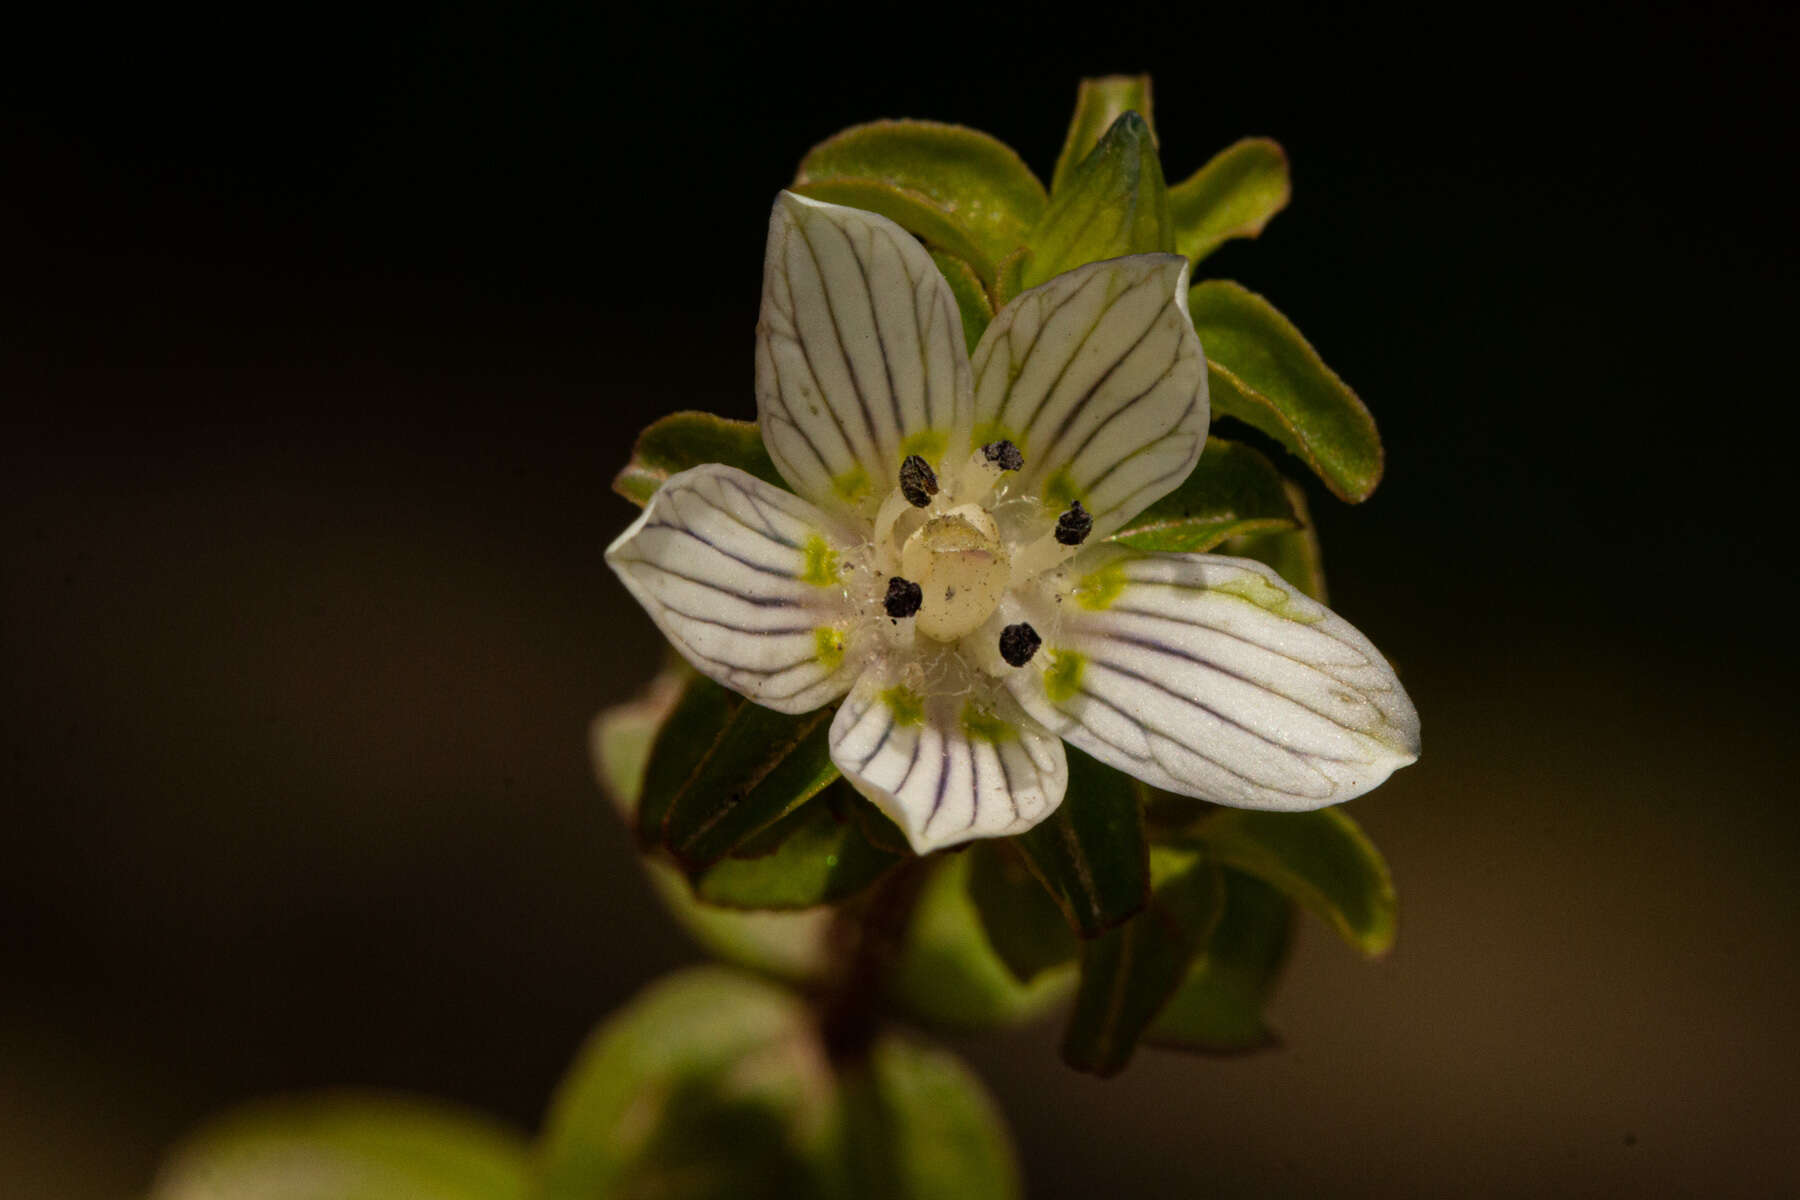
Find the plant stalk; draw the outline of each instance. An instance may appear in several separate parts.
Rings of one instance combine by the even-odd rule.
[[[832,1062],[842,1065],[863,1059],[880,1028],[883,993],[931,866],[925,858],[908,858],[873,887],[861,904],[846,905],[836,916],[829,934],[837,967],[827,985],[820,1007],[821,1036]]]

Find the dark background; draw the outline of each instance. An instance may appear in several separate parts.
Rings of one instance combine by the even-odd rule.
[[[7,828],[0,835],[0,1191],[23,1196],[122,1197],[143,1187],[163,1145],[208,1112],[254,1094],[340,1082],[435,1092],[529,1126],[591,1023],[692,952],[656,906],[588,776],[585,723],[653,669],[657,640],[599,558],[632,511],[607,489],[638,425],[679,406],[752,416],[751,352],[767,206],[809,144],[878,115],[954,119],[998,134],[1048,176],[1080,74],[1150,69],[1171,179],[1245,133],[1277,136],[1294,159],[1295,202],[1258,242],[1231,244],[1203,266],[1271,296],[1371,404],[1390,449],[1388,481],[1356,510],[1314,491],[1338,607],[1397,661],[1424,717],[1425,759],[1354,808],[1390,857],[1405,901],[1399,949],[1372,966],[1311,925],[1275,1009],[1288,1050],[1222,1063],[1150,1053],[1106,1085],[1061,1068],[1053,1028],[957,1041],[995,1088],[1019,1135],[1032,1192],[1767,1194],[1799,1186],[1792,577],[1784,419],[1792,407],[1794,15],[1662,5],[1580,15],[1497,6],[1411,19],[1262,8],[1177,19],[1104,4],[1086,28],[1025,5],[987,19],[962,5],[864,14],[776,5],[733,16],[661,6],[621,19],[582,5],[421,5],[26,19],[0,49],[0,396],[0,653]]]

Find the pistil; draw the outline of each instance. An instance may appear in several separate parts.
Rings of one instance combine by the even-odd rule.
[[[943,641],[954,641],[973,631],[985,621],[1003,596],[1011,580],[1010,562],[992,515],[978,505],[962,505],[929,520],[909,537],[901,551],[901,569],[906,580],[916,580],[923,594],[915,623],[920,634]]]

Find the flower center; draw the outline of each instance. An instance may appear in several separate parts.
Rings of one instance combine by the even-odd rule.
[[[983,625],[1004,595],[1011,579],[1010,560],[993,517],[979,504],[963,504],[926,521],[906,539],[901,551],[901,575],[919,586],[922,601],[916,614],[918,632],[935,639],[953,642]]]

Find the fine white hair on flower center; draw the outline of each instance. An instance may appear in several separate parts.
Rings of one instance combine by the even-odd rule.
[[[1077,535],[1069,533],[1069,515],[1084,516],[1077,501],[1061,514],[1049,513],[1041,499],[1013,489],[1008,480],[1025,463],[1021,451],[1008,440],[979,447],[952,479],[942,480],[922,458],[908,457],[895,468],[896,486],[879,508],[866,556],[875,569],[866,581],[869,593],[858,606],[866,622],[887,622],[887,637],[856,637],[860,648],[926,653],[931,644],[953,645],[986,626],[1010,590],[1069,558],[1085,539],[1085,524]],[[993,675],[1021,665],[994,653],[977,653],[973,663]]]
[[[935,471],[915,456],[902,461],[895,472],[896,486],[878,509],[866,555],[876,569],[866,582],[871,592],[859,607],[870,619],[890,625],[889,647],[923,652],[927,643],[954,644],[984,628],[1011,589],[1057,565],[1078,550],[1084,537],[1067,536],[1067,513],[1050,513],[1040,499],[1009,486],[1009,477],[1023,465],[1023,456],[1012,443],[1001,441],[975,450],[966,465],[951,479],[940,481]],[[995,674],[1009,665],[987,653],[976,661]],[[1080,514],[1078,502],[1068,511]]]

